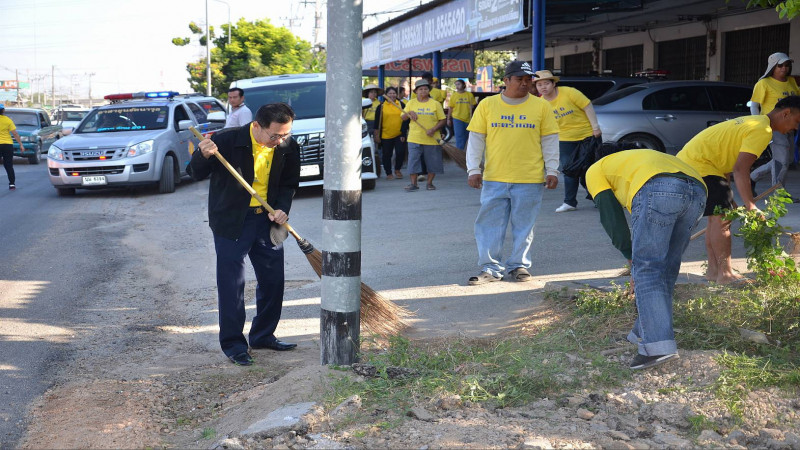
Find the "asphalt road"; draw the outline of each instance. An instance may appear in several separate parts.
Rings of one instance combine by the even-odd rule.
[[[224,359],[217,345],[215,276],[213,244],[206,218],[207,183],[184,180],[173,194],[159,195],[154,188],[81,191],[74,197],[58,197],[46,177],[46,165],[29,165],[19,158],[16,165],[18,190],[9,192],[4,171],[0,173],[0,448],[14,447],[24,431],[26,414],[32,404],[50,385],[66,381],[64,368],[78,358],[85,359],[79,367],[91,369],[91,352],[115,350],[115,342],[87,345],[87,341],[102,342],[105,326],[114,325],[112,339],[155,330],[171,330],[170,340],[202,349],[198,357]],[[375,190],[363,193],[362,248],[362,281],[385,296],[417,312],[406,335],[417,338],[451,335],[485,336],[500,332],[537,306],[548,283],[607,284],[625,263],[600,226],[597,211],[580,190],[578,211],[560,214],[553,213],[562,202],[563,188],[546,192],[536,229],[532,283],[499,282],[477,287],[466,286],[467,278],[479,271],[472,228],[479,206],[479,192],[467,186],[465,172],[448,162],[445,174],[436,178],[436,191],[405,192],[402,188],[409,181],[379,179]],[[290,237],[286,244],[286,299],[278,337],[299,343],[306,351],[295,356],[314,354],[319,331],[320,282]],[[289,221],[301,235],[318,245],[322,240],[322,188],[308,188],[297,193]],[[684,256],[683,279],[699,278],[705,256],[702,238],[692,243]],[[163,327],[152,311],[168,311],[180,326]],[[737,267],[743,268],[744,251],[738,239],[733,246]],[[790,205],[790,216],[783,223],[800,229],[796,205]],[[170,359],[154,358],[152,371],[162,371]],[[254,276],[249,268],[247,294],[252,294]],[[790,187],[798,187],[797,172],[790,172]],[[119,371],[128,370],[120,352]],[[137,371],[151,370],[137,362]],[[135,305],[146,305],[137,314]],[[164,348],[161,356],[175,350]],[[254,309],[250,300],[248,314]]]

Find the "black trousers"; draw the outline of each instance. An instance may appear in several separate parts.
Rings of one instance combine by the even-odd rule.
[[[404,162],[406,155],[406,143],[401,141],[399,136],[389,139],[381,139],[382,162],[385,173],[388,175],[393,173],[391,161],[394,152],[395,159],[394,170],[400,170]]]
[[[15,184],[15,174],[13,164],[13,144],[0,144],[0,157],[2,157],[5,170],[8,176],[9,184]]]
[[[281,315],[284,287],[284,259],[283,246],[274,247],[269,238],[270,222],[266,213],[254,214],[252,207],[247,214],[241,236],[237,241],[214,235],[216,253],[219,320],[219,338],[222,351],[229,357],[248,351],[248,343],[243,333],[246,318],[244,292],[245,288],[245,256],[249,256],[255,272],[257,281],[256,292],[256,314],[252,322],[249,334],[249,342],[253,345],[263,344],[272,340]]]

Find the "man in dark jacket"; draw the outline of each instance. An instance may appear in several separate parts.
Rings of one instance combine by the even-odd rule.
[[[300,170],[299,146],[290,136],[295,115],[291,107],[283,103],[263,105],[257,112],[254,121],[244,126],[224,130],[201,142],[190,163],[193,177],[199,181],[211,175],[208,200],[209,224],[213,232],[216,253],[220,343],[223,351],[236,365],[249,365],[253,363],[243,331],[246,318],[244,297],[245,279],[244,257],[248,255],[256,273],[256,312],[249,334],[249,344],[252,349],[265,348],[279,351],[290,350],[297,345],[280,341],[273,334],[280,319],[284,289],[283,246],[270,243],[270,226],[279,226],[287,221],[292,199],[299,182]],[[221,154],[274,210],[275,214],[267,213],[239,182],[233,177],[214,155],[217,151]]]

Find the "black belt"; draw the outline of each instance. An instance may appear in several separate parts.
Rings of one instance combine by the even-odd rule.
[[[256,206],[258,207],[248,207],[249,212],[251,212],[254,214],[261,214],[265,212],[264,208],[260,206]]]

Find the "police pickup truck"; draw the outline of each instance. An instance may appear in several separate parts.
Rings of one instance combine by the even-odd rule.
[[[208,115],[217,111],[213,116],[224,118],[224,105],[216,98],[195,94],[180,95],[175,91],[109,95],[104,98],[112,103],[92,110],[71,134],[58,140],[49,147],[47,158],[50,180],[59,195],[74,195],[76,189],[94,189],[118,186],[157,185],[160,193],[173,193],[177,183],[187,172],[189,160],[198,143],[188,128],[193,126],[206,133],[212,133],[224,126],[224,121],[210,120]]]

